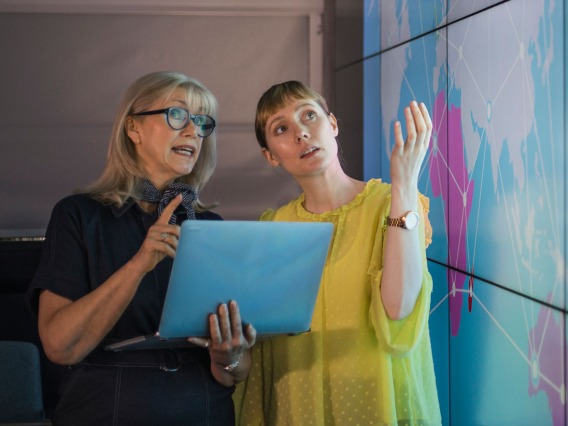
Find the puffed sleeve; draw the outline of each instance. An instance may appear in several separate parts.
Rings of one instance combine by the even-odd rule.
[[[394,356],[403,357],[407,355],[415,348],[428,324],[432,286],[432,278],[427,268],[425,246],[430,243],[432,234],[431,226],[427,216],[429,203],[427,198],[421,195],[419,201],[423,209],[419,209],[420,221],[419,231],[422,256],[422,263],[423,271],[422,286],[413,310],[409,316],[400,320],[393,320],[389,318],[385,310],[382,300],[380,288],[383,270],[382,262],[386,240],[385,235],[386,225],[383,225],[390,209],[390,198],[385,208],[380,210],[381,218],[372,257],[373,261],[369,269],[372,279],[370,315],[370,319],[378,340],[385,351]]]
[[[429,199],[423,195],[419,193],[419,200],[422,206],[422,212],[421,219],[424,225],[424,233],[425,249],[431,244],[433,232],[431,224],[429,220],[429,216],[428,215],[430,207]]]
[[[271,209],[266,209],[261,215],[259,220],[262,221],[273,221],[275,216],[275,210]]]

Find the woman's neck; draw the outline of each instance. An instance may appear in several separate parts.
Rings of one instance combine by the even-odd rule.
[[[154,203],[146,201],[138,200],[137,199],[137,204],[146,212],[151,214],[155,212],[157,210],[158,204],[159,203]]]
[[[319,174],[315,176],[305,177],[297,180],[305,195],[304,208],[308,211],[317,214],[337,209],[351,202],[365,187],[365,182],[359,181],[350,177],[342,170],[330,173]]]

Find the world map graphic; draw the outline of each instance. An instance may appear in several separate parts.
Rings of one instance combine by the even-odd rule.
[[[448,347],[433,338],[434,356],[448,362],[447,383],[440,381],[441,395],[448,394],[447,408],[456,424],[531,424],[531,419],[538,419],[539,424],[565,424],[565,361],[566,341],[564,309],[566,296],[565,195],[563,20],[565,6],[558,0],[512,0],[508,2],[479,2],[455,1],[445,2],[432,0],[416,2],[366,0],[365,5],[365,107],[365,153],[376,160],[365,159],[366,177],[376,175],[388,181],[390,151],[394,143],[393,124],[403,117],[403,109],[414,99],[427,103],[434,125],[430,150],[420,175],[419,190],[430,198],[430,218],[435,234],[427,254],[433,266],[435,287],[432,298],[431,325],[446,322]]]

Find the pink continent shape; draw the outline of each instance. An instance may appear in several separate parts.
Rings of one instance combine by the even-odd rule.
[[[554,425],[564,425],[564,408],[562,392],[563,375],[562,367],[564,362],[563,355],[566,349],[563,345],[565,333],[563,320],[557,321],[550,307],[542,306],[539,313],[536,325],[529,333],[530,342],[528,356],[531,363],[529,369],[529,396],[535,396],[541,391],[546,394]],[[541,375],[549,379],[543,381]],[[553,298],[550,294],[549,301]]]
[[[471,209],[474,186],[474,181],[469,179],[465,160],[464,142],[462,137],[461,118],[461,108],[452,106],[446,108],[445,91],[440,91],[436,98],[433,116],[434,124],[433,145],[429,170],[433,194],[437,197],[442,197],[444,208],[445,223],[448,237],[448,264],[460,271],[467,271],[467,226]],[[461,318],[462,307],[464,299],[462,293],[454,290],[463,289],[468,275],[449,268],[447,272],[449,298],[451,331],[453,336],[458,335]],[[448,135],[451,135],[451,145],[448,144]],[[447,110],[447,127],[444,121]]]

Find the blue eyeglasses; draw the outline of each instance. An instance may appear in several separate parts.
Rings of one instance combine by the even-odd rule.
[[[216,126],[215,120],[211,117],[207,115],[197,114],[190,114],[188,110],[180,107],[170,107],[164,109],[140,112],[132,114],[134,116],[165,114],[168,125],[175,130],[180,130],[184,128],[189,124],[190,120],[193,122],[197,129],[198,136],[205,138],[211,135]]]

